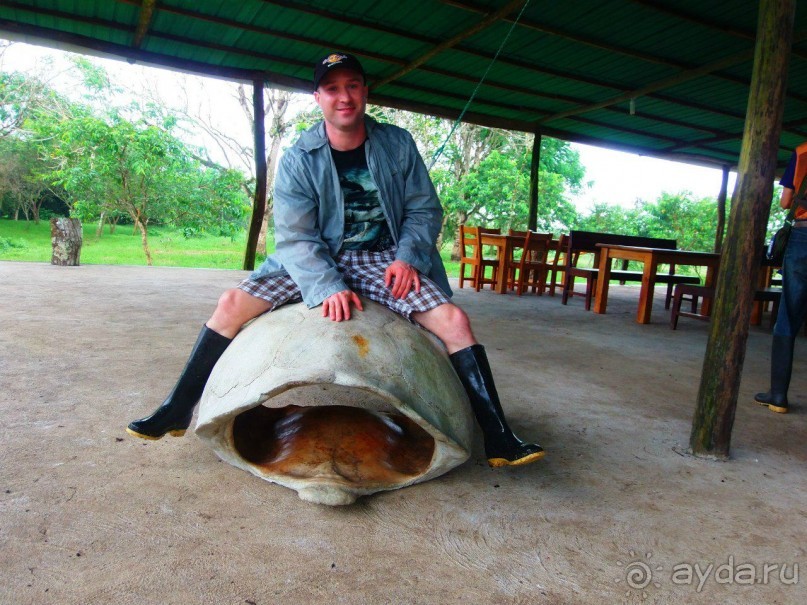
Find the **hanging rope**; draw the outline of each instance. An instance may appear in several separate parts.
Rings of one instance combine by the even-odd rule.
[[[502,51],[512,33],[530,2],[530,0],[526,0],[516,19],[512,24],[507,34],[502,41],[494,56],[476,86],[464,107],[452,127],[446,138],[441,145],[436,151],[428,168],[429,172],[443,153],[445,147],[450,140],[465,114],[472,103],[476,95],[486,78],[493,65]]]

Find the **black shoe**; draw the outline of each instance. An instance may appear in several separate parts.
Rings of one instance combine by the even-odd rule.
[[[528,464],[544,457],[544,450],[537,444],[523,442],[515,436],[507,424],[496,390],[488,360],[483,346],[477,344],[451,354],[450,359],[470,399],[473,411],[483,432],[486,456],[491,467]]]
[[[764,393],[757,393],[754,398],[757,403],[767,406],[772,411],[778,413],[788,413],[789,408],[786,396],[783,396],[770,392]]]
[[[207,380],[216,363],[232,340],[204,326],[192,350],[185,367],[174,388],[163,403],[150,416],[131,422],[125,430],[130,434],[139,438],[157,440],[168,434],[174,436],[183,436],[190,424],[194,409],[200,398]]]
[[[777,413],[788,413],[788,407],[787,395],[791,378],[795,338],[786,336],[778,336],[774,335],[772,341],[771,364],[771,389],[765,393],[757,393],[754,400],[762,405],[767,405],[770,410]]]

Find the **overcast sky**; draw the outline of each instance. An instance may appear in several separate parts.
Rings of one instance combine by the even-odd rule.
[[[722,179],[722,170],[663,160],[579,144],[571,144],[579,151],[582,164],[586,167],[586,179],[594,182],[592,188],[576,200],[578,206],[589,207],[595,202],[603,202],[616,205],[631,206],[637,198],[654,202],[662,192],[676,193],[687,190],[692,192],[697,198],[718,196]],[[728,191],[730,197],[736,178],[736,172],[729,172]]]
[[[689,190],[697,197],[716,197],[719,191],[722,174],[720,170],[661,160],[580,144],[571,144],[580,154],[581,161],[586,169],[586,181],[593,181],[592,186],[573,200],[580,211],[584,212],[595,203],[605,203],[613,205],[632,206],[637,198],[654,202],[662,192],[676,193]],[[164,100],[171,103],[176,95],[174,84],[179,78],[186,79],[193,103],[214,105],[216,109],[209,114],[231,119],[221,126],[251,140],[248,126],[232,96],[235,85],[223,81],[178,75],[167,70],[134,66],[120,60],[104,60],[93,58],[109,71],[114,81],[124,81],[135,90],[140,82],[157,79],[165,95]],[[41,47],[15,43],[4,53],[2,69],[24,71],[41,68],[49,56],[53,62],[48,69],[49,73],[58,74],[65,64],[60,58],[63,52]],[[729,180],[729,196],[732,190],[736,174],[731,172]]]

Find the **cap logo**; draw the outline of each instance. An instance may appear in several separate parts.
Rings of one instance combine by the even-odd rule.
[[[322,63],[329,66],[339,63],[348,57],[346,55],[334,53],[328,56],[324,59]]]

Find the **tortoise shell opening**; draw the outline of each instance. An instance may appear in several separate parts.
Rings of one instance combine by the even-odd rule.
[[[233,421],[232,434],[234,447],[243,459],[268,474],[279,474],[294,478],[320,480],[351,486],[372,487],[389,487],[409,482],[427,471],[434,455],[435,442],[432,436],[412,420],[397,411],[382,411],[342,405],[267,407],[261,404],[238,415]]]

